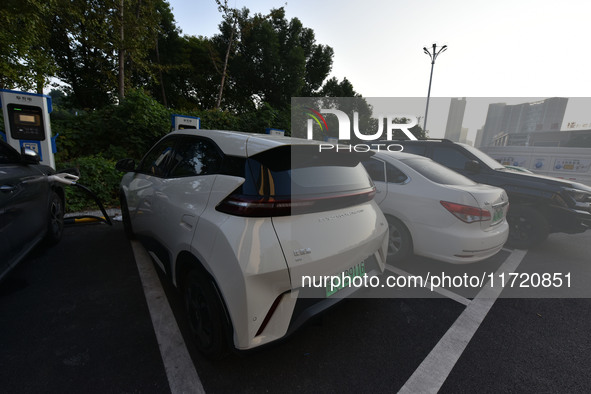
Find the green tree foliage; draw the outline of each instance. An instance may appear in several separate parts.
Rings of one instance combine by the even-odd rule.
[[[211,37],[181,35],[167,0],[1,0],[0,5],[0,88],[42,92],[52,78],[61,82],[60,90],[53,90],[54,110],[51,116],[53,134],[59,134],[56,160],[60,169],[69,163],[86,169],[88,182],[93,172],[107,178],[110,186],[103,185],[96,179],[92,188],[109,188],[117,183],[116,177],[104,168],[112,166],[115,160],[126,157],[140,159],[153,143],[170,130],[170,115],[174,113],[199,116],[203,128],[261,132],[270,127],[283,129],[290,133],[291,118],[290,97],[307,96],[360,97],[348,80],[327,79],[332,68],[333,48],[317,43],[312,29],[304,27],[299,18],[286,19],[284,8],[273,9],[267,15],[229,8],[224,0],[213,0],[224,7],[224,17],[217,34]],[[225,78],[221,103],[217,104],[223,75]]]
[[[354,89],[350,81],[346,77],[340,83],[337,78],[333,77],[326,82],[320,91],[319,96],[334,97],[362,97]]]
[[[156,77],[146,82],[145,88],[164,105],[174,107],[178,105],[177,98],[181,89],[175,82],[181,70],[186,74],[191,72],[185,67],[187,63],[184,59],[185,47],[184,41],[180,36],[180,30],[176,27],[173,14],[167,2],[161,1],[155,4],[156,8],[156,12],[159,17],[157,30],[158,34],[154,39],[154,46],[149,52],[149,60],[151,64],[153,73]]]
[[[125,153],[138,158],[152,142],[168,130],[171,112],[201,116],[203,128],[230,128],[244,131],[263,132],[268,126],[290,130],[290,99],[297,96],[359,96],[347,79],[339,81],[334,78],[324,83],[331,70],[333,51],[331,47],[316,43],[313,30],[305,27],[298,18],[286,19],[284,8],[273,9],[267,14],[251,14],[248,9],[237,10],[226,7],[219,34],[212,37],[183,36],[176,25],[169,4],[163,0],[4,0],[0,9],[0,87],[28,90],[45,85],[49,77],[54,77],[64,83],[52,117],[54,134],[59,132],[58,146],[63,160],[100,153],[109,158]],[[118,58],[124,52],[125,99],[118,98],[119,76]],[[215,109],[225,64],[227,78],[220,110]]]
[[[264,102],[279,110],[286,108],[289,104],[291,97],[309,95],[319,90],[331,69],[333,52],[332,48],[316,43],[313,31],[304,27],[299,19],[286,20],[284,8],[273,9],[268,15],[257,14],[251,16],[248,9],[241,10],[237,16],[238,23],[237,42],[229,63],[228,88],[224,95],[223,105],[238,112],[247,111],[257,107]],[[221,33],[211,39],[219,50],[227,47],[232,28],[227,20],[220,25]]]
[[[291,97],[322,94],[323,84],[331,70],[333,51],[331,47],[316,43],[313,30],[303,26],[298,18],[286,19],[284,8],[273,9],[267,15],[253,14],[247,9],[238,10],[224,6],[224,19],[220,25],[220,33],[212,37],[181,36],[168,3],[163,0],[3,0],[0,8],[0,86],[5,88],[40,89],[47,83],[49,77],[55,77],[64,84],[61,88],[74,109],[95,110],[118,102],[119,76],[124,75],[124,91],[141,88],[167,107],[183,110],[215,109],[222,75],[227,75],[221,108],[237,114],[244,114],[270,107],[277,111],[284,111],[288,108]],[[124,60],[124,68],[119,67],[120,54]],[[346,94],[354,89],[349,85]],[[330,85],[325,90],[335,90]]]
[[[49,31],[50,27],[48,23],[54,11],[55,0],[1,0],[0,5],[0,88],[13,89],[34,90],[41,93],[49,78],[56,70],[49,48]]]
[[[111,102],[116,82],[114,57],[115,47],[112,27],[113,23],[114,3],[110,1],[97,2],[92,6],[86,1],[71,2],[63,0],[58,0],[56,7],[56,12],[51,23],[52,27],[50,41],[55,61],[58,67],[56,77],[68,85],[67,92],[79,108],[86,108],[90,109],[99,108]]]
[[[163,0],[124,0],[124,18],[120,18],[120,0],[80,0],[72,2],[68,0],[55,0],[55,13],[52,19],[50,43],[58,69],[56,76],[69,86],[69,93],[80,108],[96,109],[113,102],[118,88],[118,57],[121,50],[125,52],[125,89],[137,86],[143,86],[155,78],[153,72],[155,68],[149,60],[149,51],[155,47],[158,33],[160,15],[158,5],[162,8]],[[122,40],[120,30],[122,23],[125,34]]]
[[[220,80],[216,69],[219,65],[219,57],[210,39],[203,37],[186,36],[179,39],[181,51],[176,57],[180,60],[177,66],[170,69],[165,78],[171,85],[171,90],[175,93],[169,99],[169,106],[173,108],[186,109],[199,108],[210,109],[215,107]]]
[[[161,47],[156,44],[162,28],[169,25],[172,15],[167,2],[160,0],[120,0],[124,5],[125,10],[123,23],[124,39],[117,35],[119,39],[118,47],[125,49],[125,90],[132,88],[142,88],[158,78],[155,71],[158,69],[157,56],[151,57],[151,53],[156,53]]]

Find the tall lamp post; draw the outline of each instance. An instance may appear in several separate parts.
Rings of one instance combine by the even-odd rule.
[[[447,45],[444,45],[437,50],[435,42],[432,46],[432,53],[425,47],[423,48],[424,52],[431,58],[431,68],[429,85],[428,92],[426,107],[424,124],[423,128],[425,133],[427,132],[427,120],[429,104],[431,87],[433,72],[435,61],[439,54],[443,52],[447,49]]]

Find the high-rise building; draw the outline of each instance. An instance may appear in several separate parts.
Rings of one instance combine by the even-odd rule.
[[[469,129],[462,126],[459,141],[459,142],[463,143],[467,143],[467,137]]]
[[[541,132],[560,131],[566,109],[568,98],[555,97],[536,102],[513,105],[507,105],[503,103],[490,104],[487,115],[486,122],[483,128],[483,138],[480,146],[489,146],[493,144],[495,136],[502,134],[510,134]]]
[[[494,103],[489,105],[486,120],[482,130],[481,138],[479,142],[478,147],[484,147],[492,145],[495,136],[502,131],[503,127],[503,121],[506,104],[504,103]]]
[[[483,138],[483,128],[479,128],[477,131],[476,136],[474,143],[474,146],[477,147],[483,146],[482,142]]]
[[[459,142],[461,137],[462,125],[466,104],[466,98],[452,98],[450,104],[445,133],[445,138],[451,140],[455,142]]]

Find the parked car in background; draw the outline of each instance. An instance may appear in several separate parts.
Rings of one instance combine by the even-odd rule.
[[[405,140],[401,141],[388,141],[388,143],[403,145],[404,152],[426,156],[443,165],[466,176],[476,182],[503,188],[509,196],[510,208],[507,217],[510,229],[507,245],[518,248],[528,248],[545,240],[550,233],[561,232],[572,234],[583,232],[591,228],[591,187],[566,180],[534,174],[529,174],[507,169],[498,162],[479,150],[471,146],[446,140],[420,140],[416,141]]]
[[[499,252],[507,239],[509,230],[506,218],[508,207],[508,198],[504,190],[491,186],[479,184],[427,158],[415,155],[396,152],[379,152],[363,162],[377,189],[376,200],[387,218],[390,227],[388,255],[394,262],[406,259],[409,255],[414,254],[436,259],[451,263],[472,263],[488,258]]]
[[[504,165],[505,168],[516,171],[530,174],[534,174],[533,172],[523,167],[510,165]]]
[[[184,130],[171,133],[158,142],[137,165],[130,159],[121,160],[116,167],[126,172],[121,183],[121,206],[126,232],[142,241],[155,262],[182,292],[192,336],[196,345],[205,356],[220,357],[229,346],[241,350],[252,349],[287,336],[311,317],[321,312],[352,292],[354,288],[304,287],[303,276],[380,274],[386,265],[388,223],[374,201],[375,189],[360,161],[360,155],[344,152],[319,154],[317,142],[260,134],[205,130]]]
[[[51,175],[56,173],[51,167],[39,164],[39,156],[33,151],[26,149],[20,153],[0,139],[0,281],[12,269],[38,244],[44,240],[50,245],[59,242],[62,236],[65,197],[63,188],[56,182],[51,181]]]

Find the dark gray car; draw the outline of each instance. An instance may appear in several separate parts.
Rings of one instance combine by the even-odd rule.
[[[44,240],[49,244],[57,243],[61,238],[63,230],[63,223],[65,197],[63,188],[57,183],[51,182],[51,176],[56,172],[50,167],[39,164],[39,157],[34,151],[26,150],[20,153],[0,139],[0,281],[35,245]]]

